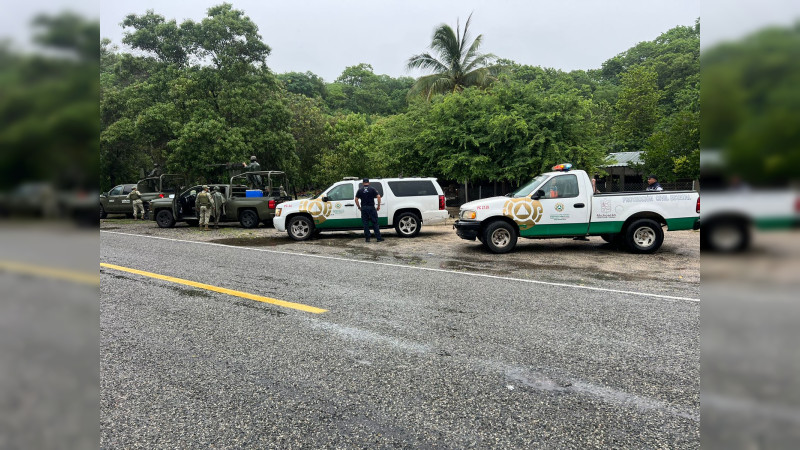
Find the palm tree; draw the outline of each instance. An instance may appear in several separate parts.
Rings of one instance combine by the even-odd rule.
[[[433,56],[429,53],[424,53],[411,57],[407,64],[407,69],[419,69],[430,70],[436,73],[419,77],[408,95],[422,94],[429,98],[434,94],[460,91],[466,87],[475,86],[486,87],[494,80],[495,68],[487,66],[496,58],[493,54],[481,54],[478,50],[482,42],[482,35],[478,35],[468,47],[467,43],[469,26],[472,14],[470,14],[462,34],[458,22],[456,32],[447,24],[440,25],[434,32],[430,48],[439,58]]]

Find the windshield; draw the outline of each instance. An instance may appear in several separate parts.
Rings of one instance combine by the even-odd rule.
[[[548,176],[543,174],[536,177],[531,180],[527,183],[522,186],[517,190],[509,194],[513,198],[519,198],[528,196],[536,189],[546,180]]]

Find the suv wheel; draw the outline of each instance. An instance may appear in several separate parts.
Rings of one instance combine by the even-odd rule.
[[[488,249],[494,253],[506,253],[510,251],[515,247],[517,240],[517,234],[515,229],[509,224],[503,221],[496,221],[488,225],[484,233],[483,243]]]
[[[397,217],[397,221],[395,225],[395,229],[398,235],[409,238],[414,237],[419,234],[420,228],[420,220],[417,214],[410,212],[403,212]]]
[[[99,218],[101,219],[105,219],[107,216],[107,214],[102,205],[101,203],[100,205]]]
[[[632,223],[625,231],[625,243],[632,253],[652,253],[659,249],[663,242],[664,237],[664,233],[660,224],[653,220],[649,219],[641,219]]]
[[[175,221],[172,212],[166,209],[162,209],[157,212],[155,218],[156,216],[156,221],[157,225],[161,228],[171,228],[175,226]]]
[[[309,239],[315,231],[313,223],[308,217],[302,216],[295,216],[288,222],[287,231],[291,239],[298,241],[303,241]]]
[[[239,219],[240,223],[243,228],[254,228],[258,227],[259,221],[258,216],[255,211],[249,210],[245,210],[240,213]]]

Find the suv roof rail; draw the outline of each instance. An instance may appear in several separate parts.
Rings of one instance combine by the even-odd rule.
[[[358,180],[361,178],[355,177],[349,176],[351,177],[343,177],[342,180],[347,181],[351,181]]]

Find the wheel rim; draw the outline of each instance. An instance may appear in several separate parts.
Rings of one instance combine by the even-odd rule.
[[[633,236],[634,243],[639,247],[644,248],[651,246],[656,240],[656,233],[652,228],[648,227],[641,227],[636,229]]]
[[[505,247],[509,244],[511,239],[511,235],[508,230],[502,228],[494,231],[491,236],[491,240],[492,244],[499,248]]]
[[[158,223],[161,225],[168,225],[170,220],[167,214],[159,213],[157,216]]]
[[[743,239],[741,231],[737,227],[731,226],[716,226],[713,230],[711,237],[714,247],[724,251],[729,251],[738,247]]]
[[[251,227],[257,222],[254,217],[252,213],[246,212],[242,217],[242,221],[246,228],[247,227]]]
[[[407,216],[402,218],[399,222],[399,228],[403,234],[411,234],[416,231],[417,227],[417,221],[412,217]]]
[[[296,221],[291,225],[292,234],[297,237],[300,238],[306,237],[310,232],[310,227],[308,223],[304,221]]]

